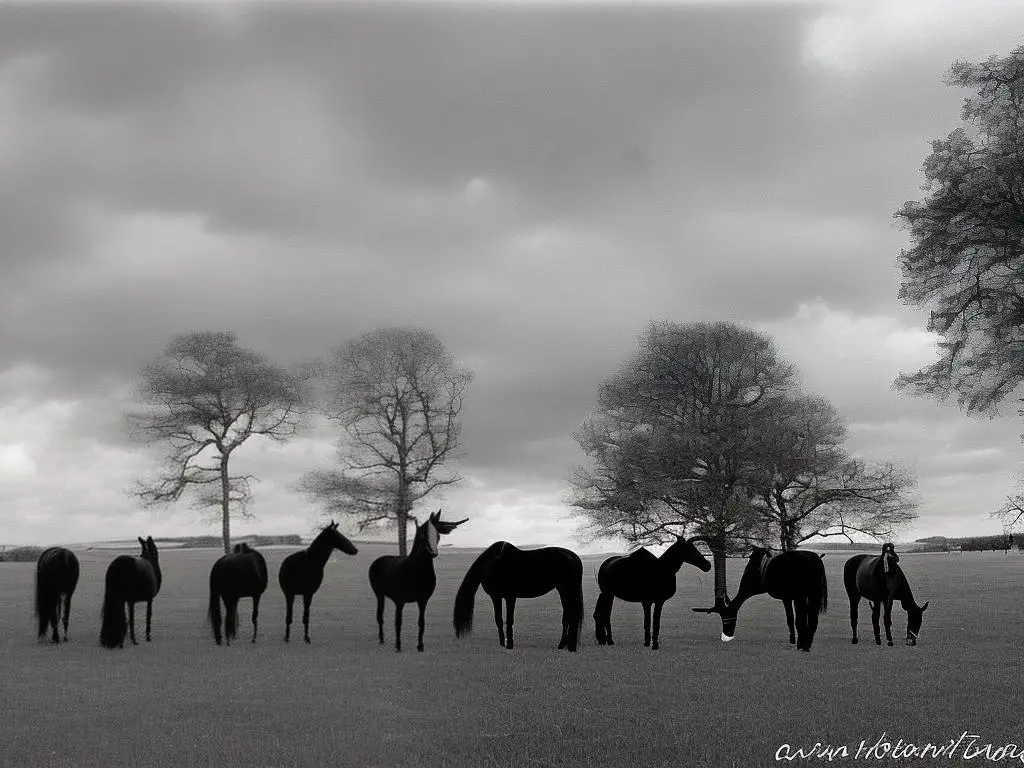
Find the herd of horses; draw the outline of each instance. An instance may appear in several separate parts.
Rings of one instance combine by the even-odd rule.
[[[500,646],[513,649],[515,601],[557,592],[562,604],[562,632],[557,648],[577,651],[583,622],[583,564],[578,554],[558,546],[524,550],[501,540],[486,548],[469,567],[455,598],[453,622],[457,638],[471,632],[475,597],[479,587],[491,598]],[[790,643],[809,653],[820,614],[827,610],[827,583],[821,555],[801,550],[776,553],[755,547],[749,556],[735,597],[716,601],[716,606],[692,610],[721,616],[723,642],[734,639],[739,608],[754,595],[765,594],[784,602]],[[711,565],[692,540],[680,537],[658,557],[643,547],[628,555],[607,558],[596,573],[600,592],[594,614],[596,642],[612,646],[611,612],[614,598],[643,605],[645,646],[658,650],[661,612],[665,602],[676,593],[676,575],[684,563],[709,572]],[[425,608],[437,585],[433,562],[438,554],[439,538],[467,521],[442,521],[440,509],[418,527],[408,556],[380,556],[369,566],[369,582],[377,600],[378,640],[384,645],[384,611],[387,598],[395,604],[395,649],[400,652],[403,607],[410,602],[419,606],[417,651],[424,651]],[[857,643],[858,606],[863,597],[871,604],[875,643],[881,645],[879,618],[883,615],[887,644],[892,647],[891,606],[898,600],[908,615],[906,645],[916,645],[927,603],[918,607],[893,545],[887,542],[879,555],[857,554],[844,566],[844,582],[849,599],[853,644]],[[158,554],[153,538],[140,539],[140,556],[120,555],[107,566],[99,641],[107,648],[124,648],[126,636],[135,645],[135,604],[146,603],[146,641],[151,639],[152,604],[163,583]],[[261,553],[243,543],[218,559],[211,568],[208,616],[217,645],[237,637],[239,601],[252,598],[252,642],[257,642],[259,602],[268,585],[268,569]],[[294,597],[303,596],[303,640],[309,644],[310,605],[324,578],[324,568],[333,550],[354,556],[358,550],[332,522],[324,527],[306,549],[286,556],[279,569],[278,580],[286,602],[285,641],[290,640]],[[67,642],[71,600],[79,579],[79,562],[69,549],[54,546],[42,552],[37,562],[35,604],[40,639],[52,629],[52,642],[61,643],[59,624],[63,621],[63,640]]]

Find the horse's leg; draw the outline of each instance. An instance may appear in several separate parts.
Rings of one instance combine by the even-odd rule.
[[[562,633],[557,649],[564,649],[568,647],[570,639],[570,616],[569,603],[570,597],[567,591],[560,588],[558,591],[562,606]]]
[[[253,603],[252,622],[253,628],[252,643],[256,642],[258,631],[258,621],[259,605],[261,597],[259,594],[253,596]]]
[[[309,629],[310,607],[313,597],[313,593],[303,594],[303,614],[304,636],[304,640],[307,644],[311,642],[309,635]]]
[[[145,638],[147,642],[151,642],[151,629],[152,607],[152,598],[146,602],[146,636]]]
[[[794,622],[793,601],[790,599],[783,599],[789,634],[789,644],[796,644],[796,637],[794,627]]]
[[[876,645],[881,645],[879,621],[881,606],[881,601],[873,600],[871,602],[872,616],[872,623]]]
[[[810,642],[807,623],[807,607],[806,598],[800,597],[795,600],[795,619],[797,638],[797,649],[807,652],[810,652]]]
[[[134,646],[138,644],[135,633],[135,626],[134,628],[135,617],[134,602],[128,601],[128,609],[130,638]]]
[[[424,648],[423,638],[425,625],[425,611],[428,599],[423,599],[418,602],[419,611],[418,622],[418,638],[417,651],[422,652]]]
[[[514,619],[516,600],[514,596],[506,597],[506,648],[510,650],[513,648],[514,623]]]
[[[651,640],[651,603],[645,600],[642,604],[644,615],[644,646],[649,648]]]
[[[383,625],[383,621],[385,605],[385,596],[382,594],[377,594],[377,601],[376,618],[378,625],[379,644],[385,644]]]
[[[401,651],[401,626],[402,614],[404,606],[404,603],[396,601],[395,628],[396,639],[395,646],[396,653]]]
[[[888,646],[893,646],[893,642],[891,632],[892,619],[891,616],[893,601],[891,597],[889,597],[885,600],[884,611],[884,625],[886,636]]]
[[[809,651],[813,642],[816,632],[818,624],[818,619],[821,603],[820,598],[814,599],[807,597],[807,611],[806,618],[808,637],[806,645],[806,649]]]
[[[857,630],[860,596],[850,595],[850,617],[852,632],[852,644],[858,644],[858,639]]]
[[[292,593],[285,593],[286,607],[286,615],[285,619],[286,621],[285,642],[288,642],[290,638],[290,629],[293,619],[293,603],[295,595]]]
[[[505,634],[503,622],[502,607],[502,600],[501,596],[497,594],[491,597],[493,608],[494,618],[497,630],[500,647],[505,647]]]
[[[612,630],[611,619],[612,610],[614,603],[614,593],[608,593],[607,607],[604,613],[604,620],[605,636],[607,645],[614,645]]]
[[[71,593],[65,593],[64,600],[63,627],[64,625],[64,641],[68,642],[68,629],[71,601]]]
[[[652,650],[659,650],[659,645],[660,621],[664,601],[656,601],[654,605],[652,637]]]

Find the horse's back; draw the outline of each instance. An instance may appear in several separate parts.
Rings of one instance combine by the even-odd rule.
[[[659,566],[659,558],[644,547],[626,556],[617,556],[605,562],[611,564],[602,583],[599,577],[599,585],[604,592],[609,592],[618,598],[628,602],[638,602],[666,600],[675,593],[675,574],[667,574]]]
[[[899,566],[893,563],[889,574],[884,573],[881,568],[881,556],[864,554],[854,556],[848,561],[844,570],[844,578],[847,590],[850,596],[858,595],[873,601],[885,599],[898,590],[899,584],[906,579]]]
[[[71,594],[77,585],[80,571],[79,561],[72,551],[63,547],[50,547],[42,552],[37,561],[37,578],[42,580],[45,584],[64,593]]]
[[[777,599],[788,599],[816,594],[821,590],[825,572],[822,560],[816,553],[802,550],[791,550],[774,555],[765,568],[765,585],[770,596]]]
[[[553,590],[577,585],[582,588],[583,562],[576,553],[562,547],[547,547],[525,551],[508,544],[502,551],[500,558],[481,583],[488,594],[524,598],[538,597]]]
[[[292,595],[317,590],[323,578],[323,569],[316,569],[310,567],[306,549],[290,554],[282,561],[278,575],[279,584],[283,592],[287,595]]]
[[[265,591],[268,581],[265,561],[260,553],[253,550],[241,551],[224,555],[217,560],[211,570],[211,586],[223,593],[231,593],[239,597],[249,597],[261,595]]]
[[[129,602],[139,602],[151,600],[158,593],[160,584],[154,566],[145,558],[128,555],[120,555],[113,560],[108,567],[106,577],[106,584],[108,588],[115,587]]]

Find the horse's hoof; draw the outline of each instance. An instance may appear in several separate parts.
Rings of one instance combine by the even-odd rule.
[[[607,643],[607,645],[611,646],[614,645],[614,641],[610,638],[608,638]]]
[[[423,644],[419,644],[417,647],[417,651],[419,652],[423,652],[424,651],[424,647]]]
[[[858,640],[857,638],[853,638],[851,642],[851,643],[855,645],[858,644]]]
[[[310,644],[311,642],[310,638],[307,637],[303,639],[305,643]]]
[[[890,648],[891,647],[894,645],[893,641],[888,641],[887,644]]]
[[[657,650],[659,649],[659,645],[657,644],[652,644],[651,647],[651,649],[656,651]]]
[[[649,640],[645,640],[644,643],[644,647],[650,647],[651,644]]]

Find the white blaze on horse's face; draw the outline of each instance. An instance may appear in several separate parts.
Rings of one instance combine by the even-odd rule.
[[[433,521],[429,521],[426,530],[426,541],[428,550],[431,555],[436,556],[438,553],[438,549],[439,533],[436,527],[434,526]]]

